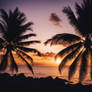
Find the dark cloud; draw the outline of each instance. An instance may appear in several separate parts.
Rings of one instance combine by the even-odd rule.
[[[51,13],[49,20],[56,26],[60,26],[61,28],[61,24],[62,20],[58,17],[58,15],[54,13]]]

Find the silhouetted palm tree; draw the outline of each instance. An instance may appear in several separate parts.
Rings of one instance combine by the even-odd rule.
[[[33,23],[31,22],[26,22],[26,18],[24,13],[20,12],[18,8],[17,8],[13,11],[10,10],[8,14],[4,9],[0,9],[0,31],[1,35],[0,40],[0,50],[4,49],[4,53],[5,52],[2,56],[0,66],[0,70],[5,70],[7,67],[8,61],[10,61],[10,68],[12,71],[16,70],[14,71],[18,72],[18,68],[14,58],[14,51],[18,56],[19,58],[20,56],[21,60],[23,60],[25,62],[28,67],[32,72],[33,73],[32,67],[31,66],[33,62],[33,59],[27,54],[25,53],[28,52],[33,52],[38,54],[39,56],[40,54],[41,53],[37,50],[33,48],[29,48],[25,46],[27,46],[34,43],[39,43],[41,42],[36,40],[30,41],[22,41],[25,40],[33,36],[35,36],[37,35],[32,33],[26,34],[25,35],[23,34],[29,30],[33,31],[32,30],[30,27]],[[28,62],[29,61],[31,62]]]
[[[63,11],[67,16],[71,25],[74,26],[77,32],[80,33],[81,36],[79,36],[72,34],[65,33],[61,34],[57,34],[50,39],[49,39],[44,43],[46,44],[50,43],[51,45],[62,44],[69,44],[71,43],[71,45],[69,45],[69,46],[58,53],[55,58],[61,58],[61,62],[59,66],[59,70],[61,73],[61,70],[63,67],[64,66],[69,62],[71,62],[72,63],[69,68],[69,72],[68,77],[70,80],[75,73],[78,65],[78,64],[80,65],[79,78],[80,83],[85,77],[87,73],[88,65],[90,64],[91,68],[90,66],[90,75],[92,80],[92,0],[83,0],[82,4],[79,5],[78,3],[75,4],[76,16],[70,7],[69,6],[64,8]]]

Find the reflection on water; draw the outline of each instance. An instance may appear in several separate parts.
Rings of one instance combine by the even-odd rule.
[[[68,67],[67,66],[65,67],[64,68],[60,76],[58,69],[58,66],[33,66],[34,74],[35,72],[34,77],[32,74],[30,70],[25,66],[19,66],[19,72],[17,73],[24,73],[26,77],[27,76],[31,76],[35,78],[45,77],[52,76],[53,78],[57,77],[65,79],[68,79]],[[78,78],[79,74],[78,76],[79,72],[78,74],[79,67],[78,67],[76,72],[75,75],[74,77],[73,75],[72,81],[73,83],[77,83],[78,82]],[[89,75],[90,77],[89,73],[88,73],[84,81],[83,80],[83,84],[92,84],[92,80],[90,80],[90,79]],[[11,72],[8,67],[7,70],[4,72],[7,72],[11,74],[12,75],[16,72]]]

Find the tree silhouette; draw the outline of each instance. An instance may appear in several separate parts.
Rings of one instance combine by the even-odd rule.
[[[78,65],[80,65],[79,78],[80,83],[82,81],[83,81],[87,73],[89,63],[90,65],[90,76],[92,80],[92,0],[83,0],[83,2],[79,5],[77,2],[75,5],[76,14],[73,12],[70,6],[64,8],[63,11],[67,16],[71,25],[75,27],[76,31],[81,35],[79,36],[72,34],[65,33],[61,34],[57,34],[50,39],[48,39],[45,43],[45,45],[49,43],[52,45],[60,44],[63,45],[68,44],[69,46],[64,49],[57,54],[55,58],[58,59],[56,58],[61,58],[61,62],[59,66],[59,70],[61,73],[62,68],[69,62],[71,62],[71,64],[69,68],[69,72],[68,77],[70,80],[75,73]]]
[[[28,52],[33,52],[38,54],[39,56],[40,54],[41,53],[37,50],[33,48],[29,48],[26,46],[30,46],[28,45],[35,43],[39,43],[41,42],[36,40],[30,41],[32,40],[28,41],[29,40],[25,41],[25,40],[31,37],[36,36],[36,34],[32,33],[30,33],[25,35],[23,34],[29,30],[33,31],[32,30],[30,26],[34,23],[30,22],[26,22],[26,18],[24,13],[20,12],[18,8],[17,7],[14,11],[10,10],[8,14],[4,9],[0,9],[0,35],[1,33],[0,38],[0,50],[4,49],[2,50],[4,50],[4,54],[1,56],[0,71],[5,70],[7,68],[8,62],[9,60],[10,62],[10,68],[12,71],[16,70],[14,71],[18,72],[18,67],[14,58],[14,51],[16,54],[21,60],[25,62],[28,67],[32,72],[33,74],[33,70],[31,64],[32,66],[33,60],[28,54],[25,53]]]

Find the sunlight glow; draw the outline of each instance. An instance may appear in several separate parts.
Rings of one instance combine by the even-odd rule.
[[[57,58],[56,63],[59,64],[61,63],[61,59],[59,58]]]

